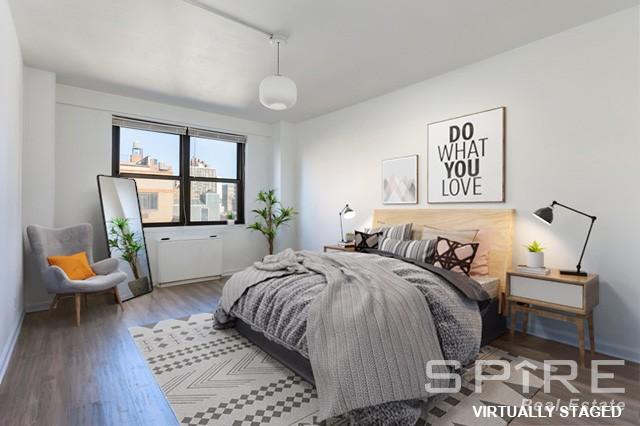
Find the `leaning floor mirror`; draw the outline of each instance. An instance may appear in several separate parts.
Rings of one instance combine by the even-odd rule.
[[[120,261],[120,270],[127,273],[129,279],[118,287],[122,299],[125,300],[148,293],[153,289],[150,269],[143,228],[136,183],[133,179],[99,175],[97,179],[102,209],[103,222],[105,226],[107,243],[110,256]]]

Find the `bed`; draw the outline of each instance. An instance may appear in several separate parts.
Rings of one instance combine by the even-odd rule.
[[[507,267],[511,264],[511,241],[514,211],[507,209],[476,210],[430,209],[407,209],[397,210],[386,209],[374,211],[373,226],[389,226],[405,223],[413,223],[414,238],[419,239],[422,226],[427,225],[444,229],[458,229],[471,228],[480,229],[482,241],[489,249],[489,275],[475,280],[488,296],[482,304],[480,311],[481,325],[481,345],[485,345],[505,331],[505,318],[501,315],[502,297]],[[239,314],[234,317],[234,326],[241,334],[308,381],[317,384],[305,345],[301,345],[296,339],[283,340],[273,337],[279,332],[267,332],[256,325],[254,319]],[[283,284],[290,286],[297,281],[293,278],[287,283],[284,279]],[[471,327],[477,320],[464,319]],[[287,324],[277,324],[276,328],[290,326]],[[405,261],[396,259],[394,265]],[[463,331],[458,323],[457,333]],[[260,289],[252,289],[254,293]],[[237,312],[242,312],[242,306]],[[370,256],[382,254],[377,253]]]

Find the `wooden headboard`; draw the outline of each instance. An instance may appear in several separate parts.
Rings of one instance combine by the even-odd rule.
[[[501,294],[506,286],[506,273],[512,264],[512,251],[513,229],[515,210],[511,209],[437,209],[382,209],[374,210],[372,227],[408,223],[413,223],[413,239],[421,239],[423,225],[445,229],[480,229],[477,239],[484,243],[488,243],[489,249],[489,275],[500,278]]]

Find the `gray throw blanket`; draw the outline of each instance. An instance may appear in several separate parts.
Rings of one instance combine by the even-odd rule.
[[[397,275],[379,266],[367,256],[345,256],[341,254],[322,254],[284,250],[231,277],[225,286],[219,309],[228,314],[238,300],[251,287],[272,278],[298,274],[321,274],[326,281],[326,288],[315,297],[309,309],[307,332],[310,359],[318,391],[321,419],[342,415],[350,411],[395,401],[428,398],[425,386],[429,381],[426,376],[425,365],[427,361],[444,359],[429,307],[423,295],[416,287]],[[431,383],[437,387],[445,386],[446,382]]]

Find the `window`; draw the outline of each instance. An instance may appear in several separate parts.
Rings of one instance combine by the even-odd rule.
[[[138,197],[139,197],[140,207],[141,209],[146,211],[149,210],[158,210],[158,200],[159,192],[139,192]]]
[[[205,225],[226,223],[226,215],[231,212],[238,223],[244,223],[243,199],[244,187],[244,158],[246,137],[244,136],[124,118],[113,116],[113,175],[135,179],[138,190],[141,213],[145,226]]]

